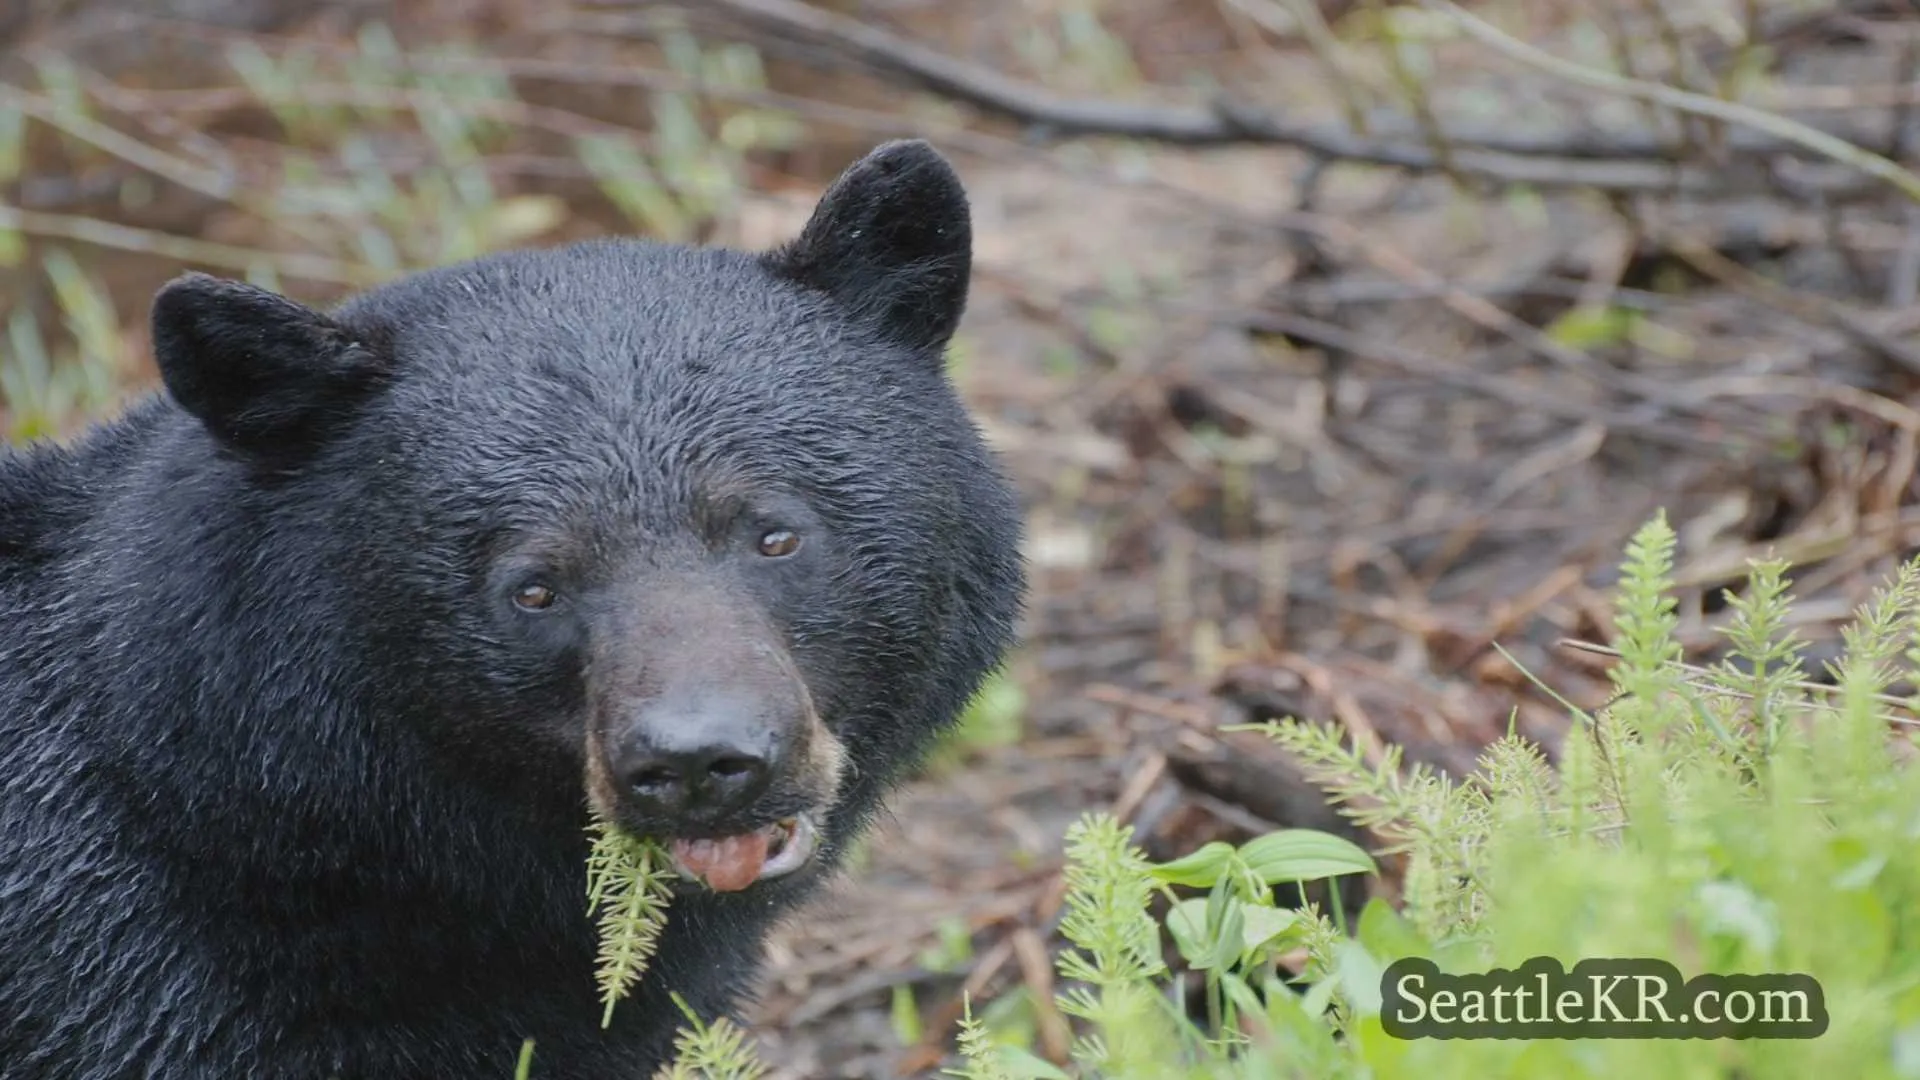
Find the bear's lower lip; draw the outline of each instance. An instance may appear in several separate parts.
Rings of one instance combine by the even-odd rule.
[[[811,817],[803,813],[771,824],[752,833],[712,840],[676,840],[669,845],[675,872],[685,879],[702,883],[714,891],[739,891],[759,882],[786,877],[810,863],[818,850],[818,830]]]
[[[776,831],[769,850],[769,856],[760,873],[759,880],[770,880],[791,874],[811,861],[818,847],[818,835],[812,819],[805,813],[768,827]]]

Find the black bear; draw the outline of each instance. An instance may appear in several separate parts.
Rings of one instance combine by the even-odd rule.
[[[237,1077],[392,1080],[507,1076],[528,1037],[536,1077],[644,1078],[670,1056],[680,993],[699,1014],[726,1015],[752,986],[766,929],[824,876],[912,761],[951,723],[1012,643],[1024,588],[1017,500],[946,377],[943,354],[967,300],[972,244],[966,195],[950,165],[923,141],[883,144],[842,174],[791,243],[759,254],[614,239],[496,255],[403,278],[321,312],[244,284],[187,275],[158,293],[151,319],[164,390],[72,443],[0,453],[0,1075],[45,1080]],[[701,886],[681,888],[650,972],[602,1030],[584,863],[593,811],[668,843]]]

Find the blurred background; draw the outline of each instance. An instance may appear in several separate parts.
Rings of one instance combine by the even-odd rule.
[[[778,1076],[931,1076],[949,1053],[964,991],[981,1017],[1058,1059],[1066,1028],[1052,1001],[1062,829],[1086,809],[1113,810],[1159,859],[1289,825],[1351,832],[1271,741],[1220,726],[1285,715],[1340,723],[1369,762],[1390,751],[1457,775],[1510,726],[1554,752],[1571,702],[1604,702],[1609,582],[1627,534],[1662,507],[1680,528],[1681,636],[1704,662],[1749,559],[1771,551],[1797,563],[1795,627],[1820,657],[1836,623],[1920,538],[1920,178],[1920,2],[1891,0],[892,0],[534,3],[518,0],[15,0],[0,4],[0,432],[16,440],[65,435],[153,384],[144,323],[152,290],[185,267],[251,279],[309,302],[489,249],[615,233],[763,248],[791,236],[836,171],[885,137],[928,137],[959,166],[974,200],[977,273],[952,372],[1025,494],[1035,588],[1023,647],[953,740],[900,797],[845,881],[775,942],[757,1024]]]

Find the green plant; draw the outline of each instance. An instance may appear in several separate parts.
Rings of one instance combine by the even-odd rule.
[[[576,154],[596,179],[603,193],[637,226],[658,238],[678,242],[695,241],[703,228],[733,212],[747,186],[747,156],[755,151],[789,148],[798,140],[801,128],[792,116],[774,109],[735,105],[723,111],[689,92],[663,91],[652,95],[653,133],[646,146],[616,133],[585,135],[575,141]],[[738,96],[765,90],[765,74],[757,51],[738,44],[706,48],[690,35],[678,30],[663,34],[661,44],[670,68],[696,86],[724,88]]]
[[[1459,783],[1388,757],[1371,768],[1330,727],[1287,721],[1262,727],[1306,762],[1334,799],[1405,861],[1406,888],[1398,908],[1374,898],[1347,929],[1317,911],[1275,908],[1271,885],[1371,870],[1371,858],[1337,837],[1289,829],[1239,845],[1211,844],[1173,863],[1151,864],[1116,820],[1091,815],[1069,831],[1061,1009],[1082,1022],[1068,1065],[1050,1064],[967,1013],[960,1030],[961,1065],[948,1074],[972,1080],[1199,1080],[1535,1077],[1910,1077],[1920,1074],[1920,784],[1897,750],[1911,747],[1915,697],[1920,655],[1920,560],[1907,566],[1856,614],[1829,686],[1806,682],[1790,626],[1785,565],[1756,563],[1726,631],[1734,657],[1710,669],[1680,665],[1669,580],[1676,538],[1662,516],[1642,527],[1629,549],[1618,598],[1617,697],[1597,712],[1568,707],[1575,728],[1557,765],[1513,734],[1488,747],[1476,772]],[[1684,973],[1807,973],[1821,982],[1832,1026],[1812,1040],[1402,1040],[1388,1036],[1380,1019],[1382,974],[1393,960],[1421,956],[1448,973],[1483,972],[1544,955],[1570,968],[1581,958],[1657,958]],[[1189,1019],[1177,990],[1182,974],[1197,972],[1206,985],[1206,1018]],[[1172,902],[1162,922],[1148,914],[1156,894]],[[1165,960],[1163,929],[1181,962]]]
[[[720,104],[766,89],[758,52],[741,44],[709,44],[674,28],[660,34],[661,49],[682,86],[647,92],[651,126],[645,131],[523,102],[503,64],[458,44],[405,48],[382,23],[364,24],[350,44],[238,40],[224,54],[239,88],[277,124],[277,137],[259,140],[246,155],[253,170],[243,181],[225,157],[133,137],[102,119],[118,100],[65,60],[36,62],[37,87],[0,86],[0,188],[26,171],[30,125],[50,128],[76,168],[133,166],[122,200],[149,198],[156,180],[226,204],[247,240],[234,243],[166,233],[114,222],[23,211],[0,200],[0,267],[25,278],[44,277],[66,317],[64,327],[47,326],[25,305],[1,304],[0,351],[0,435],[22,440],[52,434],[114,405],[125,375],[119,325],[96,279],[60,249],[40,250],[28,241],[73,241],[239,275],[278,291],[286,277],[334,288],[374,284],[401,272],[448,263],[549,236],[572,216],[562,198],[524,189],[512,160],[527,158],[528,133],[560,133],[608,198],[650,236],[674,240],[695,239],[736,208],[747,187],[749,155],[792,145],[801,130],[792,114],[760,104]],[[186,111],[181,127],[195,128],[198,117]]]
[[[615,1005],[628,994],[647,969],[666,921],[673,875],[669,854],[656,842],[637,838],[608,822],[596,819],[590,829],[595,839],[588,860],[588,916],[599,915],[600,948],[597,975],[604,1006],[602,1026],[610,1024]]]
[[[722,1018],[710,1023],[705,1022],[677,994],[673,997],[690,1021],[676,1039],[676,1060],[655,1074],[655,1080],[757,1080],[766,1075],[766,1070],[754,1055],[745,1033],[729,1020]]]
[[[63,320],[64,337],[47,334],[31,308],[22,306],[10,313],[0,353],[0,418],[6,422],[0,433],[21,441],[58,435],[81,418],[103,412],[115,402],[125,357],[118,320],[106,291],[63,249],[52,249],[42,259],[42,267]]]

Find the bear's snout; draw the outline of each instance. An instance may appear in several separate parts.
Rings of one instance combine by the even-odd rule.
[[[762,881],[789,876],[811,864],[820,844],[819,830],[836,800],[845,751],[817,714],[804,684],[790,662],[752,663],[784,657],[766,648],[755,648],[751,660],[733,655],[734,664],[706,660],[668,664],[667,682],[635,696],[631,707],[608,709],[589,744],[589,794],[597,809],[629,830],[668,844],[678,874],[716,891],[734,891]]]
[[[713,829],[745,814],[771,790],[774,779],[787,773],[806,718],[797,695],[771,695],[744,688],[707,685],[662,694],[642,703],[623,729],[609,734],[607,772],[620,796],[640,817],[663,823],[676,833]]]
[[[586,743],[587,793],[595,812],[629,831],[670,845],[681,873],[723,890],[791,874],[809,864],[839,795],[846,750],[817,710],[809,684],[772,625],[747,597],[710,578],[693,574],[633,579],[633,591],[605,609],[611,615],[597,625],[597,651],[588,674],[590,705]]]

